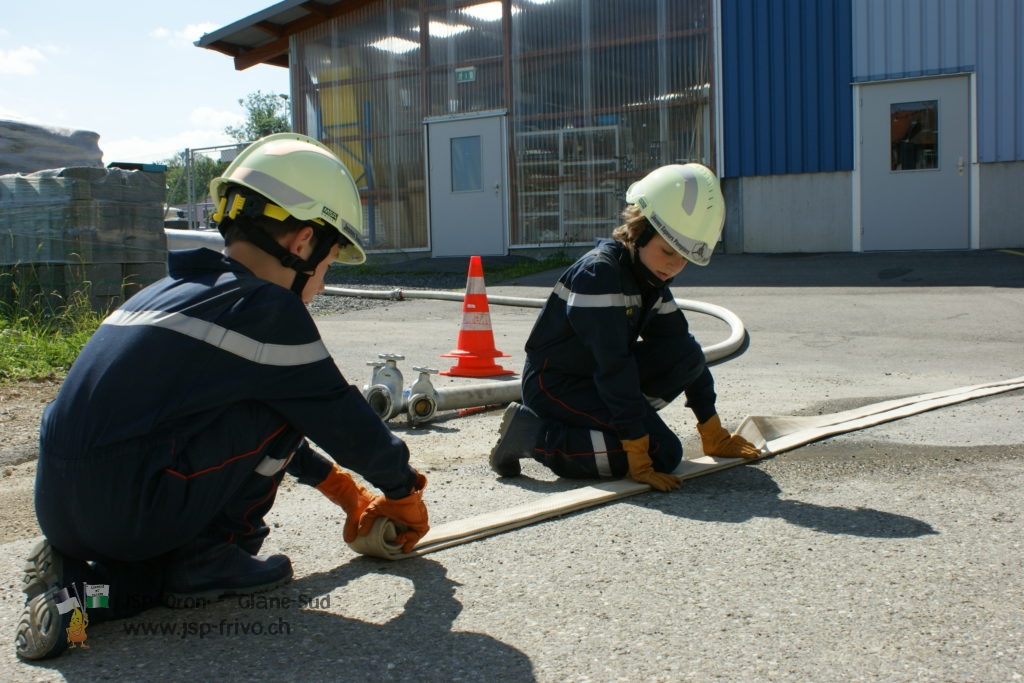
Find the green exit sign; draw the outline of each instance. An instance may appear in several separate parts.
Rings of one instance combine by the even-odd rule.
[[[476,71],[475,67],[455,68],[455,79],[456,83],[466,83],[475,81],[476,77]]]

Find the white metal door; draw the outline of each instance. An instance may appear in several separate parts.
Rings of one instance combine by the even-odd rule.
[[[957,76],[860,85],[860,188],[861,248],[866,251],[944,249],[965,249],[969,247],[969,179],[970,163],[969,78]]]
[[[435,257],[446,256],[503,255],[507,253],[506,147],[505,118],[502,114],[478,117],[428,121],[427,125],[430,207],[430,227],[432,252]]]

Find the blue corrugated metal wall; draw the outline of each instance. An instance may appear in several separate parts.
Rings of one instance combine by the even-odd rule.
[[[721,173],[726,177],[852,170],[853,164],[851,0],[721,0],[722,48],[722,98],[724,163]]]
[[[852,0],[853,25],[853,78],[854,82],[885,80],[974,71],[976,26],[973,0],[929,0],[925,2],[918,0]]]
[[[1023,0],[852,0],[854,65],[853,81],[862,82],[972,72],[976,73],[977,103],[978,158],[980,162],[1024,161],[1024,5]]]
[[[1019,0],[1001,0],[997,2],[979,2],[979,35],[988,38],[978,41],[983,47],[978,56],[979,161],[1024,161],[1024,43],[1024,3]]]

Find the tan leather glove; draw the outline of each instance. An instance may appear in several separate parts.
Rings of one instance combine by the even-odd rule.
[[[637,481],[646,484],[659,491],[668,491],[679,488],[680,480],[672,475],[654,471],[652,462],[649,456],[649,434],[638,439],[621,441],[623,448],[626,452],[628,464],[628,476]]]
[[[729,433],[721,424],[719,416],[715,414],[705,422],[696,426],[701,438],[703,449],[705,454],[718,457],[754,459],[760,456],[760,451],[752,444],[741,436]]]
[[[315,487],[330,500],[341,507],[347,515],[343,533],[343,537],[346,543],[350,543],[355,540],[359,521],[363,513],[373,500],[373,496],[363,487],[354,481],[352,477],[338,465],[334,464],[332,470],[324,480]]]
[[[409,495],[400,499],[389,499],[382,495],[374,498],[359,521],[358,534],[363,537],[369,533],[378,517],[385,517],[395,522],[399,532],[395,540],[402,545],[403,552],[409,553],[429,529],[428,514],[422,498],[427,482],[425,475],[417,472],[415,487]]]

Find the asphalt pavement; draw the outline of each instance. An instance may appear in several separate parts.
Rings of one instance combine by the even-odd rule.
[[[341,513],[315,491],[289,482],[272,511],[268,550],[288,553],[297,573],[294,581],[253,604],[229,601],[187,610],[154,609],[135,619],[89,627],[89,651],[76,650],[42,666],[19,663],[9,649],[0,660],[8,680],[212,679],[398,681],[1012,681],[1024,678],[1024,391],[971,401],[821,441],[772,458],[687,481],[678,492],[643,494],[417,558],[395,562],[358,557],[341,542]],[[746,415],[816,415],[901,397],[1024,376],[1024,251],[1006,251],[810,255],[716,255],[707,269],[689,265],[672,286],[677,298],[724,306],[742,319],[749,339],[739,353],[713,366],[723,423],[734,428]],[[490,512],[578,486],[527,461],[522,478],[496,479],[485,463],[502,413],[491,410],[465,416],[450,413],[416,429],[399,416],[388,423],[410,446],[413,462],[429,477],[426,499],[435,524]],[[409,300],[317,319],[326,341],[347,379],[362,387],[380,353],[397,354],[407,387],[418,376],[412,367],[450,368],[462,314],[459,302]],[[518,373],[536,308],[491,306],[497,362]],[[13,597],[22,558],[32,544],[28,539],[6,544],[0,568],[5,579],[0,619],[12,629],[20,606]],[[547,272],[487,287],[488,294],[543,299],[558,273]],[[679,401],[663,411],[692,456],[700,452],[692,413]],[[705,346],[729,332],[719,319],[691,313],[691,330]],[[433,376],[439,388],[497,380]]]

